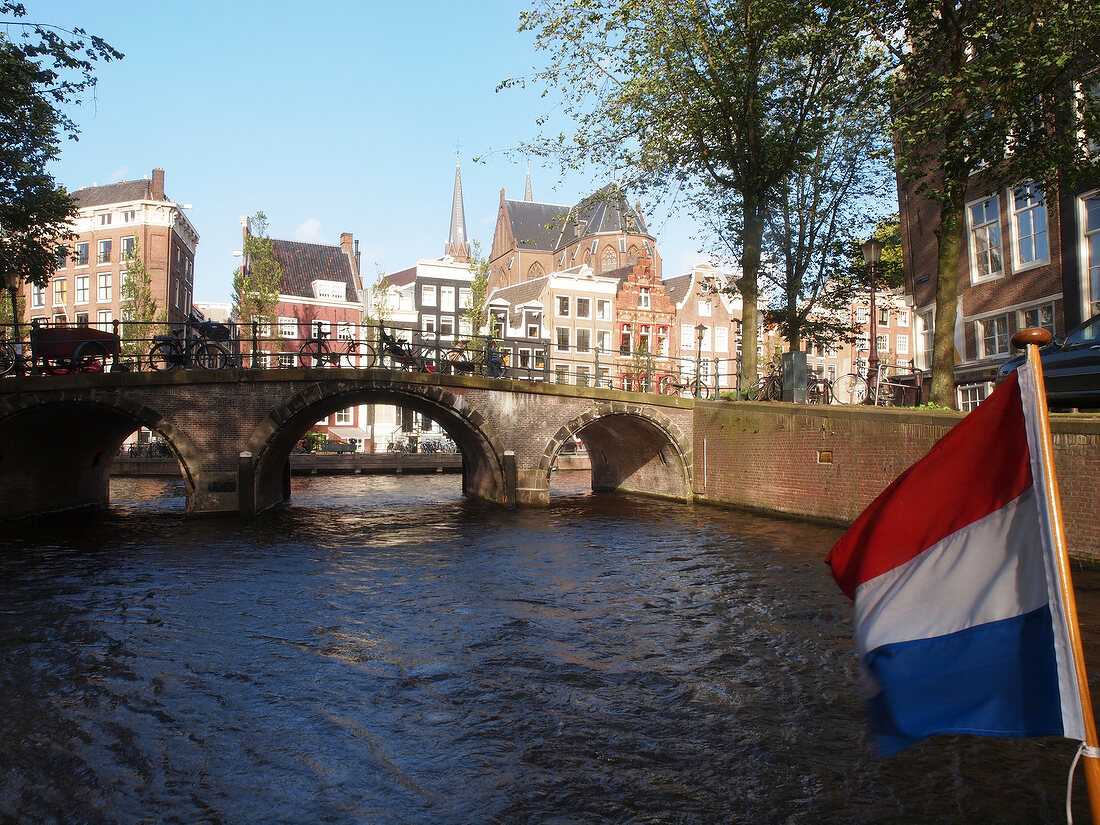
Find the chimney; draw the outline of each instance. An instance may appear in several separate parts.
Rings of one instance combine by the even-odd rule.
[[[354,255],[354,246],[353,233],[346,232],[341,234],[340,244],[343,251],[349,255],[349,256]]]
[[[151,199],[159,201],[165,199],[164,178],[164,170],[160,168],[154,168],[152,175],[152,182]]]

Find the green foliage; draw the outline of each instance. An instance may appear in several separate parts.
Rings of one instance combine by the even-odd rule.
[[[76,204],[46,171],[48,164],[58,156],[62,133],[75,140],[78,128],[65,112],[78,103],[95,86],[94,63],[123,57],[103,40],[80,29],[66,30],[54,26],[19,22],[27,13],[22,3],[0,2],[0,21],[6,25],[6,32],[0,35],[0,223],[4,231],[0,256],[0,265],[17,273],[22,281],[44,286],[57,268],[57,244],[71,237],[68,225],[76,213]]]
[[[123,338],[121,352],[124,357],[138,360],[148,352],[153,335],[168,333],[168,323],[167,308],[161,309],[159,313],[152,289],[152,276],[141,257],[139,245],[135,243],[134,250],[125,258],[126,274],[120,287],[123,321]]]
[[[931,400],[945,407],[955,405],[953,332],[957,313],[958,275],[968,187],[974,182],[993,192],[1031,182],[1042,182],[1048,198],[1100,180],[1097,158],[1088,145],[1100,139],[1100,112],[1094,83],[1078,84],[1097,69],[1100,38],[1100,5],[1069,0],[955,0],[882,2],[868,6],[868,18],[893,61],[894,121],[898,169],[923,195],[940,204],[939,246]],[[892,34],[903,29],[911,36],[903,43]]]
[[[275,257],[272,242],[266,233],[268,221],[263,212],[259,211],[249,221],[252,232],[246,238],[242,265],[233,276],[233,310],[239,323],[246,324],[256,321],[262,324],[273,323],[283,271],[281,266]]]
[[[487,320],[487,304],[490,267],[488,258],[482,254],[480,242],[475,240],[472,245],[472,251],[469,264],[469,269],[473,277],[471,284],[471,298],[470,305],[466,310],[463,316],[469,321],[473,337],[479,335]]]
[[[853,99],[853,79],[876,68],[865,52],[865,39],[857,15],[866,5],[836,1],[820,5],[785,0],[659,1],[545,0],[521,16],[521,29],[535,34],[536,47],[547,52],[546,68],[538,74],[535,83],[562,96],[562,111],[576,122],[573,136],[549,134],[523,151],[560,157],[568,168],[592,162],[613,170],[625,186],[658,195],[673,189],[702,213],[712,210],[712,219],[743,272],[737,287],[743,298],[744,376],[755,376],[760,271],[766,221],[778,190],[791,184],[791,176],[809,168],[834,131],[838,113]],[[530,81],[513,79],[500,86],[522,86]]]

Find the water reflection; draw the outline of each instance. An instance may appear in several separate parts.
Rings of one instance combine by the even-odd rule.
[[[9,529],[0,539],[2,687],[0,820],[139,822],[696,822],[773,823],[1060,822],[1064,776],[1073,746],[1060,740],[1005,741],[943,736],[882,764],[868,757],[851,646],[849,608],[820,560],[840,531],[727,511],[584,493],[586,479],[555,478],[557,493],[549,509],[508,511],[460,496],[458,477],[357,477],[295,479],[292,504],[248,526],[229,519],[184,519],[177,486],[117,481],[111,511],[75,524],[59,520],[32,532]],[[1082,614],[1095,627],[1098,599],[1095,577],[1081,576]]]

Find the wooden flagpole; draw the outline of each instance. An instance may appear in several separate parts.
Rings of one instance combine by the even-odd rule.
[[[1075,597],[1072,585],[1062,512],[1053,459],[1053,446],[1039,348],[1051,340],[1050,331],[1039,328],[1019,330],[1011,341],[1018,349],[1026,346],[1028,362],[1033,370],[1039,418],[1043,474],[1042,482],[1050,502],[1055,555],[1064,605],[1082,711],[1086,746],[1094,751],[1098,746],[1097,731],[1086,671]],[[1085,753],[1083,765],[1090,802],[1090,811],[1094,825],[1100,825],[1100,759]]]

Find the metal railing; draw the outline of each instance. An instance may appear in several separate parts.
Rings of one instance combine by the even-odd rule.
[[[376,323],[357,326],[358,336],[335,324],[313,324],[304,338],[298,325],[281,331],[277,325],[222,323],[191,320],[176,324],[114,320],[106,324],[55,324],[40,320],[34,322],[37,330],[90,328],[118,336],[117,354],[86,365],[78,363],[46,364],[31,348],[30,325],[20,324],[21,346],[14,346],[12,325],[0,325],[0,348],[9,351],[25,373],[127,371],[142,372],[181,369],[236,369],[335,368],[412,370],[665,394],[715,398],[737,390],[739,359],[672,355],[640,351],[605,351],[598,347],[570,345],[544,339],[449,335],[437,331]],[[0,372],[14,375],[15,367]]]

